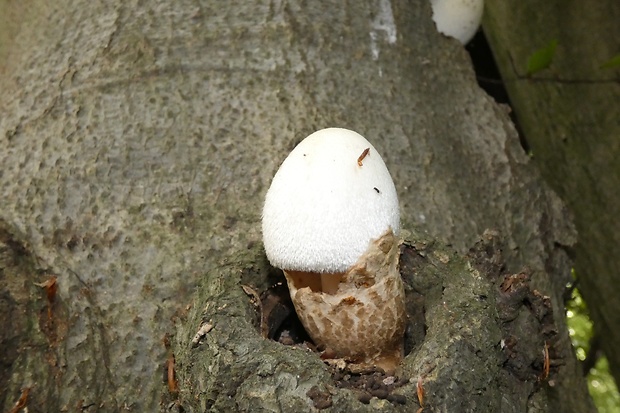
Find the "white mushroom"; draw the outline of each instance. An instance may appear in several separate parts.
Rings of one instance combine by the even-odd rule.
[[[484,0],[431,0],[433,12],[433,18],[439,32],[456,39],[464,45],[472,39],[479,27],[482,19],[484,4]]]
[[[399,248],[399,209],[396,191],[390,175],[380,155],[364,137],[348,129],[329,128],[311,134],[290,153],[274,177],[267,194],[263,211],[263,238],[267,256],[272,265],[284,271],[295,308],[305,328],[316,343],[330,348],[339,357],[346,357],[357,363],[374,364],[391,371],[401,359],[405,321],[404,291],[398,268]]]

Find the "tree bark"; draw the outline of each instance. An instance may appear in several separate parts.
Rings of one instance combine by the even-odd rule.
[[[1,275],[4,288],[1,312],[11,327],[1,332],[3,363],[1,406],[8,411],[27,387],[29,411],[169,411],[316,411],[307,393],[313,386],[332,397],[331,411],[417,411],[416,383],[419,378],[426,392],[425,411],[593,412],[563,321],[562,294],[572,265],[565,251],[576,239],[561,202],[543,183],[534,164],[524,154],[506,112],[478,88],[466,53],[459,44],[436,33],[427,4],[379,0],[356,2],[228,2],[220,5],[194,2],[108,2],[97,4],[67,0],[59,2],[1,3],[10,24],[2,26],[2,117],[0,124],[2,179],[0,211]],[[330,125],[354,129],[374,143],[392,173],[401,202],[403,227],[414,231],[403,251],[401,267],[410,298],[412,325],[417,334],[399,374],[412,382],[398,390],[406,399],[405,407],[375,399],[365,406],[348,390],[331,388],[329,371],[317,355],[261,338],[254,324],[257,314],[241,284],[262,292],[282,276],[267,264],[261,244],[260,223],[262,201],[274,172],[293,146],[311,132]],[[38,285],[56,275],[57,294]],[[546,378],[543,354],[545,350],[555,364]],[[213,327],[204,329],[196,342],[191,342],[203,323]],[[515,276],[526,268],[531,279]]]
[[[620,258],[617,253],[617,246],[620,242],[620,196],[617,190],[620,186],[620,146],[618,138],[620,134],[620,71],[619,66],[606,68],[605,63],[618,56],[620,3],[610,0],[595,3],[555,1],[541,3],[536,1],[488,1],[485,31],[495,55],[519,123],[532,150],[535,162],[540,168],[545,178],[571,209],[578,232],[578,245],[575,249],[575,266],[580,290],[585,298],[596,330],[616,381],[620,381],[620,353],[616,350],[620,344],[620,303],[617,298],[620,281]],[[549,44],[553,39],[558,43],[550,67],[529,77],[525,76],[527,59],[535,51]]]

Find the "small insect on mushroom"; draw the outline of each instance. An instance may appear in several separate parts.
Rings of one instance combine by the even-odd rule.
[[[403,284],[398,270],[400,217],[398,199],[393,181],[379,153],[365,138],[353,131],[337,128],[329,128],[313,133],[301,142],[284,161],[274,177],[265,199],[262,224],[264,244],[267,256],[272,265],[284,271],[293,303],[300,320],[315,343],[332,349],[337,357],[346,358],[356,363],[375,365],[392,372],[403,356],[403,339],[406,319]],[[351,159],[358,159],[357,166]]]
[[[363,166],[362,160],[369,154],[370,150],[370,148],[366,148],[358,158],[357,161],[359,167]]]

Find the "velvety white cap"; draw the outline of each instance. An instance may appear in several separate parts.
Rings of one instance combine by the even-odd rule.
[[[356,132],[339,128],[329,128],[315,132],[302,141],[287,157],[274,177],[266,196],[262,218],[263,239],[267,256],[272,265],[281,269],[324,273],[329,272],[343,272],[353,265],[369,246],[370,241],[377,239],[390,229],[397,235],[400,228],[399,206],[395,187],[391,177],[380,155],[368,141]],[[362,166],[358,165],[358,159],[368,147],[370,152],[361,160]]]
[[[457,39],[464,45],[468,43],[475,34],[481,22],[484,6],[484,0],[431,0],[433,12],[433,20],[435,21],[438,31],[446,35]]]

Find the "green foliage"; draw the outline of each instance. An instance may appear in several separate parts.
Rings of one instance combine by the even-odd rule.
[[[620,54],[618,54],[610,59],[606,62],[601,65],[601,69],[611,69],[620,67]]]
[[[531,54],[527,61],[526,75],[529,76],[542,70],[548,68],[551,64],[555,55],[556,48],[558,43],[557,39],[552,39],[549,44],[537,50]]]
[[[588,383],[589,391],[597,408],[599,413],[617,413],[620,408],[620,394],[614,381],[609,372],[608,360],[604,357],[601,357],[597,362],[595,366],[590,372],[588,376]]]
[[[585,302],[582,298],[577,289],[574,289],[572,293],[571,299],[566,306],[566,313],[569,332],[577,357],[580,361],[584,361],[589,350],[590,341],[593,335],[593,328],[592,323],[588,315],[587,308]]]
[[[593,334],[593,326],[588,314],[587,307],[585,302],[577,289],[573,289],[571,298],[566,307],[567,322],[573,346],[576,352],[577,358],[582,361],[585,359],[590,349],[590,344]],[[620,395],[614,380],[609,371],[608,363],[606,357],[601,357],[597,362],[595,366],[588,374],[588,385],[590,394],[594,401],[599,413],[617,413],[620,409]]]

